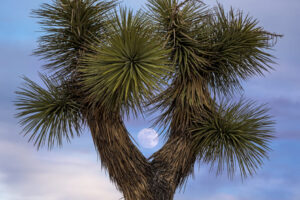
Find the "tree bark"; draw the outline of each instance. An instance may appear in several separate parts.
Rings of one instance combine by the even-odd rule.
[[[149,177],[151,177],[151,173],[150,166],[147,160],[132,142],[120,116],[112,113],[110,115],[101,113],[99,115],[90,117],[87,121],[91,131],[94,143],[100,156],[102,165],[108,172],[111,180],[115,183],[117,187],[123,194],[126,200],[146,200],[151,194],[149,190]]]
[[[102,166],[108,171],[111,180],[115,183],[117,187],[123,194],[125,200],[173,200],[177,187],[184,183],[184,181],[192,171],[195,158],[191,150],[191,140],[187,137],[178,136],[169,139],[161,150],[156,153],[147,160],[131,140],[120,115],[116,114],[112,114],[106,115],[100,112],[102,114],[88,117],[87,122],[90,128],[95,145],[101,159]]]
[[[169,138],[165,145],[157,152],[150,157],[152,158],[151,165],[154,172],[154,176],[152,177],[155,197],[155,199],[166,200],[172,200],[176,191],[176,189],[184,184],[186,180],[193,171],[194,165],[196,160],[196,156],[192,148],[192,141],[190,137],[186,136],[179,135],[174,137]]]

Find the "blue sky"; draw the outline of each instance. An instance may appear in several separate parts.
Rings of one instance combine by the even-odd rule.
[[[92,200],[97,199],[114,200],[121,199],[121,195],[110,182],[105,171],[101,170],[99,159],[96,154],[88,131],[80,138],[74,139],[71,144],[65,144],[62,149],[56,149],[50,152],[45,149],[38,151],[19,134],[21,130],[14,118],[15,111],[13,106],[14,92],[21,83],[21,76],[25,75],[38,82],[38,71],[43,63],[31,55],[32,50],[36,47],[36,40],[40,34],[36,20],[29,17],[31,9],[37,8],[43,2],[49,2],[49,0],[1,0],[0,15],[0,152],[0,200],[83,200]],[[175,200],[271,200],[300,200],[300,194],[300,144],[300,75],[300,28],[298,20],[300,19],[300,0],[242,0],[219,1],[227,8],[231,5],[235,8],[239,8],[258,19],[260,23],[267,30],[285,35],[279,41],[273,53],[277,58],[278,65],[274,65],[275,71],[268,73],[263,77],[252,78],[244,84],[245,90],[243,95],[262,103],[269,103],[271,113],[276,121],[276,138],[272,143],[273,150],[270,154],[270,158],[254,177],[246,179],[243,183],[238,177],[229,181],[225,175],[217,177],[205,166],[196,167],[194,178],[190,178],[184,190],[180,191],[176,194]],[[140,130],[151,125],[149,121],[141,119],[126,122],[127,128],[135,138]],[[143,5],[146,1],[123,0],[123,4],[135,9]],[[153,149],[139,148],[148,156],[163,144],[160,142],[159,146]],[[204,1],[210,5],[215,5],[216,1]]]

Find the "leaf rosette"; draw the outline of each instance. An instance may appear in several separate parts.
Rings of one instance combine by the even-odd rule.
[[[132,11],[128,11],[121,8],[119,13],[115,12],[115,17],[116,21],[112,24],[112,34],[108,37],[107,42],[100,44],[94,48],[94,53],[83,60],[85,64],[81,69],[83,76],[83,84],[88,94],[88,98],[94,100],[88,102],[96,102],[97,106],[111,110],[119,110],[128,114],[131,109],[135,113],[141,111],[147,100],[151,99],[156,93],[162,90],[163,84],[167,83],[163,80],[171,71],[167,55],[168,51],[161,47],[161,43],[159,38],[152,34],[153,30],[151,24],[141,12],[138,12],[134,15]]]
[[[221,173],[225,168],[227,171],[229,176],[232,177],[237,168],[239,169],[242,177],[246,177],[248,175],[253,175],[263,162],[263,158],[268,157],[267,154],[270,149],[269,147],[269,143],[273,136],[272,134],[273,130],[272,126],[274,123],[269,115],[266,114],[268,110],[264,105],[259,106],[255,106],[255,102],[242,99],[238,103],[233,103],[222,101],[219,106],[216,106],[216,110],[208,113],[198,121],[196,121],[195,126],[196,128],[191,129],[194,139],[194,146],[198,156],[199,160],[211,164],[211,167],[217,166],[217,174]]]
[[[80,136],[83,119],[81,113],[81,106],[72,98],[72,94],[67,86],[60,81],[48,77],[41,74],[41,78],[46,88],[41,87],[36,83],[25,77],[24,80],[24,86],[16,92],[17,96],[15,103],[18,112],[16,116],[20,119],[20,124],[24,127],[23,131],[26,135],[30,135],[29,141],[33,141],[38,148],[46,144],[51,149],[55,144],[62,146],[63,138],[69,142],[75,135]]]

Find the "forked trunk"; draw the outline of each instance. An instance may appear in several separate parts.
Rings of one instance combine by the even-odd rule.
[[[149,179],[151,176],[151,172],[150,167],[147,161],[140,151],[135,146],[130,139],[129,135],[119,115],[115,115],[112,113],[109,115],[102,114],[88,119],[88,124],[90,128],[94,142],[100,156],[102,165],[108,172],[111,180],[115,183],[117,187],[123,194],[126,200],[138,200],[147,199],[151,195],[149,189]]]
[[[191,172],[195,161],[195,157],[191,152],[190,141],[186,138],[181,137],[169,139],[162,149],[155,153],[150,160],[146,159],[143,155],[133,143],[130,138],[128,133],[120,116],[111,114],[105,116],[102,112],[100,116],[88,118],[88,124],[90,128],[94,142],[100,156],[102,165],[108,172],[111,180],[115,183],[117,187],[123,194],[125,200],[173,200],[174,195],[177,187],[183,183],[186,178]]]

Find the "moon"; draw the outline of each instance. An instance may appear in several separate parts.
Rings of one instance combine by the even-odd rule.
[[[139,143],[140,143],[142,147],[147,148],[153,148],[158,145],[159,139],[158,134],[154,129],[150,128],[145,128],[140,131],[139,130],[138,137]]]

